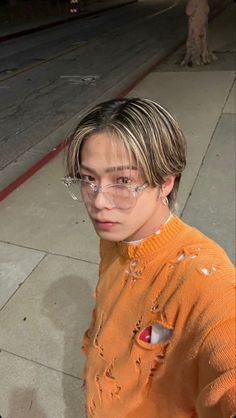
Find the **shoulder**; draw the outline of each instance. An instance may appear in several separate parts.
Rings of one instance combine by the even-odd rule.
[[[194,239],[183,248],[185,263],[184,269],[186,277],[191,281],[191,277],[196,278],[207,278],[209,279],[202,282],[207,285],[216,284],[215,281],[220,281],[218,284],[220,285],[220,282],[224,285],[228,283],[234,283],[235,275],[235,268],[231,261],[222,247],[214,241],[209,238],[197,229],[193,228],[194,234]]]
[[[210,328],[215,326],[219,323],[227,320],[235,316],[235,269],[233,265],[222,248],[212,241],[208,240],[201,240],[201,246],[189,246],[185,248],[182,264],[184,265],[179,269],[178,280],[180,293],[180,301],[189,306],[189,313],[194,306],[194,314],[192,318],[195,322],[204,322],[206,328]]]
[[[167,293],[174,304],[172,306],[180,311],[190,319],[195,325],[197,322],[200,328],[203,323],[210,328],[221,322],[233,317],[235,314],[235,268],[223,249],[215,242],[210,239],[195,228],[189,228],[186,235],[182,237],[182,242],[175,257],[171,259],[169,267],[170,276],[165,290],[163,294]]]
[[[216,271],[218,265],[221,269],[231,270],[234,274],[235,269],[232,263],[226,253],[224,249],[217,243],[211,239],[199,230],[191,226],[187,225],[182,222],[187,228],[183,228],[183,234],[179,236],[178,254],[184,254],[183,259],[187,260],[185,263],[189,273],[193,273],[197,269],[203,269],[202,274],[209,275],[210,271]]]

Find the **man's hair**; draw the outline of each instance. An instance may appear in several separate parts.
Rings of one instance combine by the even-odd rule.
[[[85,140],[92,135],[105,132],[122,141],[130,156],[134,157],[139,170],[140,170],[151,187],[162,186],[168,176],[175,176],[175,181],[173,189],[168,197],[169,206],[172,210],[175,205],[181,176],[186,164],[186,142],[183,134],[176,121],[165,108],[151,100],[138,98],[123,98],[108,101],[97,105],[88,112],[79,123],[71,137],[72,139],[69,145],[67,153],[67,174],[73,177],[80,177],[80,155],[82,146]]]

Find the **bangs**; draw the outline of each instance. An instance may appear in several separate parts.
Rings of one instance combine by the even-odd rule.
[[[130,172],[135,169],[139,174],[140,177],[145,180],[148,180],[147,176],[143,167],[142,160],[140,157],[140,153],[135,146],[133,142],[129,132],[125,131],[124,127],[120,128],[119,126],[115,125],[106,130],[110,137],[111,143],[111,152],[121,163],[125,167],[130,169]]]

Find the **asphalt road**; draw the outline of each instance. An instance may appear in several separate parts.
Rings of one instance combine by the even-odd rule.
[[[186,37],[187,23],[184,11],[185,1],[164,1],[158,2],[149,0],[135,3],[97,15],[85,18],[0,44],[0,121],[1,125],[0,142],[0,173],[4,187],[32,163],[62,141],[75,125],[83,111],[96,102],[117,96],[155,62],[168,54]]]

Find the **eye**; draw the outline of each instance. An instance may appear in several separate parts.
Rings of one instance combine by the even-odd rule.
[[[118,178],[117,181],[118,184],[128,184],[132,183],[132,179],[130,177],[124,176],[122,176]]]
[[[95,180],[94,177],[90,176],[91,175],[81,174],[81,179],[89,182],[93,182],[94,184]]]

